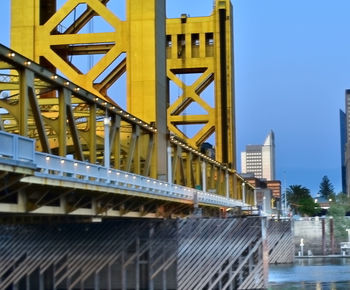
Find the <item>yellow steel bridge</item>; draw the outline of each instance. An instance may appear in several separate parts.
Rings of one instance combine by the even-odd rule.
[[[11,49],[0,44],[0,289],[28,290],[33,289],[91,289],[100,290],[123,289],[177,289],[181,290],[196,289],[266,289],[268,253],[265,220],[256,214],[254,188],[236,172],[233,56],[232,9],[230,0],[216,0],[212,15],[205,17],[190,17],[184,14],[175,19],[165,19],[165,0],[126,0],[126,20],[121,20],[110,6],[117,1],[99,0],[66,0],[61,6],[54,0],[11,0]],[[269,241],[283,251],[286,238],[276,233]],[[95,20],[106,24],[97,32],[87,28]],[[125,106],[121,96],[126,87]],[[119,84],[126,80],[125,88]]]
[[[107,0],[68,0],[57,10],[55,0],[47,1],[33,0],[29,1],[13,0],[11,7],[11,49],[0,45],[0,112],[2,137],[14,143],[21,141],[11,133],[30,138],[33,142],[31,168],[20,163],[7,163],[16,153],[0,149],[1,179],[0,212],[36,213],[129,216],[156,216],[189,215],[201,208],[204,214],[217,216],[233,209],[239,211],[254,206],[254,189],[236,173],[233,61],[232,8],[229,0],[217,1],[211,16],[192,18],[184,15],[176,19],[165,19],[165,1],[153,0],[127,0],[126,20],[121,20],[109,9]],[[99,55],[99,59],[85,74],[72,59],[78,55]],[[121,107],[116,92],[109,89],[126,74],[126,110]],[[85,32],[87,25],[96,17],[102,19],[113,29],[109,32]],[[212,97],[215,101],[211,105],[202,94],[212,85]],[[184,128],[189,125],[201,125],[200,129],[189,136]],[[170,86],[177,86],[181,92],[175,99],[170,98]],[[203,145],[210,140],[214,142],[211,154],[207,154]],[[185,77],[196,77],[191,85],[185,81]],[[201,114],[188,108],[194,105],[198,107]],[[18,12],[25,9],[25,15]]]

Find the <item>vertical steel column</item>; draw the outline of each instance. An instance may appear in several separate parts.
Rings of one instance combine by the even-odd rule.
[[[104,119],[104,166],[108,168],[110,167],[110,121],[109,117],[106,116]]]
[[[114,115],[114,119],[112,120],[112,124],[111,129],[112,135],[110,139],[111,145],[112,151],[113,149],[114,163],[114,168],[119,169],[120,169],[120,161],[121,155],[120,157],[121,145],[120,126],[121,120],[120,116],[116,115]]]
[[[89,107],[89,149],[90,163],[96,163],[96,148],[97,150],[96,143],[96,104],[90,104]]]
[[[174,182],[173,181],[172,174],[172,150],[171,146],[168,146],[167,149],[167,167],[168,167],[167,172],[168,180],[166,180],[170,183]]]
[[[222,153],[222,158],[221,162],[228,163],[228,151],[230,150],[228,147],[228,138],[227,134],[228,130],[227,93],[227,74],[226,44],[226,6],[222,10],[220,6],[219,11],[219,26],[220,60],[220,83],[221,97],[220,101],[221,109],[220,114],[221,112],[221,142],[222,148],[221,155]]]
[[[154,161],[151,165],[151,171],[152,177],[165,180],[167,176],[167,166],[165,160],[167,160],[167,134],[166,109],[168,100],[166,72],[165,39],[165,0],[148,0],[146,5],[144,0],[127,1],[127,16],[129,33],[127,55],[127,110],[136,116],[150,123],[154,123],[157,129],[157,133],[155,137],[155,156]]]
[[[257,206],[257,196],[256,189],[254,189],[254,206]]]
[[[64,88],[59,91],[59,113],[58,117],[59,127],[58,138],[59,142],[59,155],[62,156],[66,156],[67,152],[67,146],[66,142],[67,132],[67,99],[68,99],[70,95],[68,90]]]
[[[244,181],[242,184],[242,202],[245,203],[246,201],[246,185]]]
[[[227,169],[225,172],[225,194],[226,198],[228,198],[230,197],[229,194],[230,196],[229,192],[230,194],[229,189],[229,175]]]
[[[192,180],[192,159],[193,157],[192,152],[186,152],[186,164],[185,185],[188,187],[193,187]]]
[[[39,58],[34,58],[35,54],[35,25],[39,24],[39,14],[37,9],[36,0],[12,0],[11,3],[11,48],[25,56],[38,62]],[[25,13],[20,13],[25,11]]]
[[[29,102],[28,97],[28,77],[29,71],[25,69],[19,72],[20,83],[19,100],[20,113],[19,126],[19,134],[23,136],[28,136],[28,106]]]
[[[206,164],[203,160],[202,162],[202,191],[206,192],[207,190],[207,185],[206,183],[207,179],[206,168]]]

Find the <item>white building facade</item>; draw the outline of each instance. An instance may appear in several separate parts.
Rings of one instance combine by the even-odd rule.
[[[266,138],[263,145],[246,145],[246,152],[241,152],[241,173],[248,174],[253,174],[257,178],[263,178],[267,180],[275,180],[275,152],[274,133],[271,129],[271,131]]]

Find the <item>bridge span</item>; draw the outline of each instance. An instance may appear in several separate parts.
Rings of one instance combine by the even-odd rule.
[[[0,168],[3,185],[1,189],[2,193],[0,204],[0,213],[65,214],[112,217],[184,217],[194,214],[205,215],[215,214],[209,208],[224,208],[228,215],[235,207],[253,212],[253,207],[239,200],[235,200],[228,197],[199,190],[167,182],[136,174],[68,158],[35,151],[35,141],[29,138],[0,131]],[[11,199],[17,202],[10,203]],[[14,199],[12,195],[17,195]]]
[[[165,0],[125,0],[127,9],[126,20],[121,20],[114,11],[116,1],[100,0],[11,0],[11,49],[0,44],[0,289],[12,290],[81,289],[107,290],[148,289],[261,289],[266,288],[268,255],[265,217],[258,214],[254,189],[236,170],[233,58],[232,6],[229,0],[216,0],[212,14],[205,17],[190,17],[184,14],[174,20],[165,17]],[[278,253],[273,256],[276,261],[285,248],[280,241],[290,237],[279,233],[289,226],[278,225],[269,244],[278,245]],[[85,31],[92,19],[108,23],[112,32]],[[126,106],[121,105],[120,90],[114,90],[123,75],[126,79]],[[76,57],[98,55],[88,70],[83,70]],[[194,134],[189,134],[184,128],[192,128]]]

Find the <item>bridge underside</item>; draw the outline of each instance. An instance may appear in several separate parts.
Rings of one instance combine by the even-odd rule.
[[[0,260],[0,289],[7,289],[209,289],[257,289],[266,287],[266,273],[263,268],[267,261],[261,219],[254,217],[248,218],[220,219],[187,219],[171,220],[137,219],[110,220],[99,223],[66,223],[19,225],[0,225]]]
[[[156,199],[136,191],[111,188],[88,182],[77,183],[70,180],[59,180],[42,177],[31,176],[33,169],[1,164],[0,169],[0,221],[12,221],[11,214],[16,214],[16,218],[21,218],[17,214],[31,215],[53,215],[52,219],[57,220],[57,215],[66,215],[77,216],[76,220],[81,220],[83,216],[116,217],[164,218],[185,217],[193,214],[193,203],[181,200],[175,201],[169,198],[165,198],[160,197]],[[204,216],[215,216],[219,217],[222,213],[218,207],[206,206],[201,206],[201,214]]]

